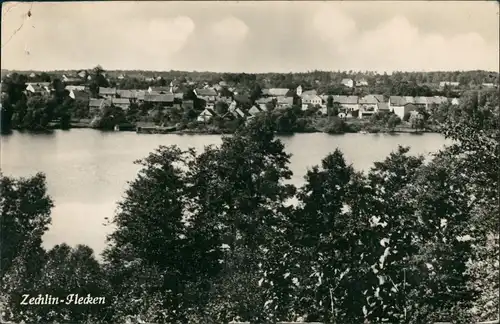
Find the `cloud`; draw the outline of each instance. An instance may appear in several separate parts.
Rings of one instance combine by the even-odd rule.
[[[242,41],[246,36],[249,30],[248,26],[241,20],[237,18],[231,16],[224,19],[215,23],[211,26],[211,30],[214,35],[218,40],[232,43]]]
[[[405,70],[409,71],[422,70],[452,70],[475,69],[489,69],[493,66],[498,65],[495,46],[486,42],[482,36],[474,32],[463,33],[446,36],[436,32],[432,33],[422,31],[404,16],[395,16],[390,19],[380,23],[372,29],[357,32],[355,22],[347,15],[338,10],[329,10],[317,13],[314,19],[314,28],[318,31],[323,30],[322,39],[331,54],[335,55],[337,61],[342,63],[346,68],[358,70],[373,70],[384,71]]]
[[[337,8],[326,5],[314,15],[312,22],[313,27],[321,39],[328,42],[333,42],[337,45],[343,42],[349,41],[349,37],[352,37],[356,32],[356,22]]]

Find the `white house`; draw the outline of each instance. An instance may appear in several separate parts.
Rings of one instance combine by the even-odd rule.
[[[413,97],[412,97],[391,96],[389,99],[389,110],[393,112],[403,120],[404,116],[408,113],[412,111],[414,111],[418,108],[414,103]]]
[[[46,95],[50,94],[50,83],[48,82],[41,82],[39,83],[27,83],[26,90],[32,94],[41,94]]]
[[[202,122],[207,122],[211,120],[217,114],[211,109],[205,108],[200,114],[197,118],[197,121]]]
[[[316,106],[316,105],[320,106],[323,104],[323,100],[320,96],[316,95],[303,95],[302,98],[302,110],[306,110],[310,107],[308,106]]]

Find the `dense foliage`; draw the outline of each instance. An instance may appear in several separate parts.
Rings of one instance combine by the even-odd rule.
[[[440,121],[442,132],[455,142],[428,161],[422,157],[409,155],[409,148],[400,147],[365,173],[359,172],[349,165],[340,151],[336,150],[306,172],[302,187],[291,186],[290,157],[274,134],[288,123],[272,115],[256,119],[230,137],[224,137],[222,145],[208,147],[202,152],[162,146],[139,162],[142,168],[127,190],[112,221],[115,230],[110,235],[102,264],[97,264],[89,248],[60,245],[47,252],[40,247],[41,236],[50,222],[51,201],[47,195],[43,176],[18,180],[2,176],[2,231],[13,235],[1,235],[3,305],[8,310],[4,316],[13,320],[121,323],[130,320],[161,323],[225,323],[235,320],[263,323],[298,320],[345,323],[390,321],[415,324],[445,321],[464,323],[498,318],[498,213],[498,194],[499,130],[495,122],[499,118],[498,97],[492,92],[466,94],[460,107],[450,108]],[[81,309],[44,307],[27,310],[16,303],[20,290],[61,292],[78,290],[109,296],[106,307]],[[391,118],[379,115],[380,121]]]

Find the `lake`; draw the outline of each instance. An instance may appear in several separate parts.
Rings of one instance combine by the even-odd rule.
[[[70,245],[83,244],[90,245],[98,255],[105,247],[105,237],[110,228],[102,226],[106,217],[112,218],[117,203],[121,198],[129,181],[134,179],[140,168],[132,162],[144,157],[160,145],[176,145],[184,149],[191,147],[201,150],[207,145],[221,143],[221,135],[180,135],[174,134],[162,135],[138,134],[131,132],[103,132],[86,129],[73,129],[69,131],[56,131],[52,134],[43,135],[15,132],[11,135],[1,137],[1,168],[4,175],[13,176],[29,176],[42,171],[47,175],[48,190],[55,204],[52,214],[52,225],[44,237],[44,246],[48,248],[64,242]],[[307,168],[320,163],[323,157],[338,148],[344,153],[346,160],[359,170],[368,170],[375,161],[381,161],[399,145],[411,146],[411,153],[428,155],[451,143],[439,134],[428,133],[419,135],[411,134],[357,134],[331,135],[320,133],[312,133],[281,137],[287,152],[292,154],[290,167],[294,174],[292,182],[298,185],[302,183]]]

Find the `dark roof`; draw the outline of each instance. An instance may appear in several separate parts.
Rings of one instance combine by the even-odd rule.
[[[164,93],[170,93],[170,87],[166,86],[162,87],[151,87],[151,91],[153,92]]]
[[[73,90],[73,93],[75,97],[75,99],[88,100],[90,96],[87,92],[78,90]]]
[[[209,88],[205,88],[201,89],[195,89],[195,94],[198,96],[217,96],[217,92],[213,89]]]
[[[376,95],[370,94],[363,97],[359,98],[359,103],[362,104],[376,104],[380,102],[384,102],[384,98],[383,95]]]
[[[101,99],[91,98],[89,102],[89,106],[92,107],[100,107],[104,104],[105,100],[103,99]]]
[[[174,95],[172,94],[150,94],[146,93],[144,96],[144,101],[151,102],[173,102],[174,100]]]
[[[99,94],[106,95],[112,95],[116,94],[117,91],[116,88],[107,88],[99,87]]]
[[[129,99],[125,98],[114,98],[110,101],[114,104],[118,104],[121,105],[126,104],[130,104],[130,103]]]
[[[248,95],[236,95],[235,94],[234,99],[237,103],[251,103],[251,101]]]

